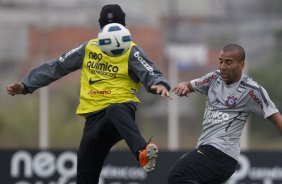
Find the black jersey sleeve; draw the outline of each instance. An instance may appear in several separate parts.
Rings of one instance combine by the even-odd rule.
[[[147,91],[151,92],[150,87],[153,85],[160,84],[164,85],[167,89],[169,91],[171,87],[170,86],[167,80],[164,76],[164,75],[158,68],[145,54],[142,49],[138,46],[134,46],[131,50],[130,56],[129,59],[129,74],[132,79],[132,80],[136,82],[141,81]]]
[[[34,68],[30,71],[27,74],[23,79],[22,82],[24,84],[25,88],[25,93],[32,93],[37,89],[46,86],[51,83],[57,80],[70,73],[82,68],[83,61],[86,43],[85,43],[76,48],[73,49],[68,52],[63,54],[59,57],[55,59],[42,64]]]

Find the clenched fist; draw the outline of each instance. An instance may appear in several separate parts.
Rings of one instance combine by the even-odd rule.
[[[13,83],[9,85],[6,87],[8,94],[12,95],[13,96],[18,94],[22,94],[24,90],[24,85],[20,82],[17,82]]]

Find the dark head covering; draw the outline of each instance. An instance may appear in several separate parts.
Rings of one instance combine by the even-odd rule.
[[[123,25],[124,27],[125,25],[125,14],[121,8],[118,4],[108,4],[110,5],[106,5],[101,9],[100,16],[99,20],[100,28],[102,28],[106,25],[110,23],[118,23]]]

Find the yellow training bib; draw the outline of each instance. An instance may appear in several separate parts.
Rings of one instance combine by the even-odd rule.
[[[81,73],[81,79],[80,100],[79,105],[77,109],[77,114],[81,115],[97,111],[115,103],[120,103],[129,101],[140,102],[138,98],[135,96],[135,92],[137,92],[140,86],[140,82],[136,83],[129,78],[128,69],[128,63],[130,51],[135,44],[132,41],[130,49],[127,52],[120,56],[115,57],[111,57],[103,53],[99,48],[97,39],[92,39],[94,40],[89,41],[85,49],[85,54],[82,68]]]

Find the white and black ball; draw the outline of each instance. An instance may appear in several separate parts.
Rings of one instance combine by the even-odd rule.
[[[122,55],[123,54],[130,48],[131,42],[131,34],[129,30],[127,28],[120,24],[116,23],[111,23],[106,25],[100,30],[100,31],[98,35],[99,45],[100,49],[106,54],[113,57]]]

